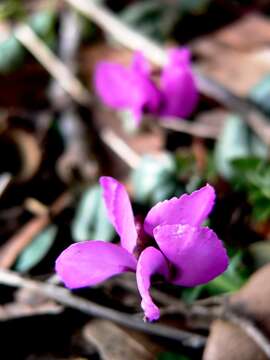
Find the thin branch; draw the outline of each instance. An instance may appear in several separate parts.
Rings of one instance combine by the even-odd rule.
[[[170,327],[165,325],[145,323],[143,321],[132,316],[97,304],[72,294],[68,290],[55,285],[27,279],[14,272],[6,270],[0,270],[0,284],[15,287],[25,288],[36,291],[41,294],[62,304],[80,311],[92,316],[101,318],[113,321],[123,326],[152,335],[153,335],[180,342],[184,345],[196,348],[204,346],[206,340],[204,336]]]
[[[159,123],[161,127],[166,129],[171,130],[178,132],[185,133],[190,135],[199,137],[207,139],[217,139],[219,135],[220,132],[218,128],[205,124],[197,122],[199,121],[193,122],[191,122],[184,119],[182,119],[179,121],[166,121],[166,119],[162,119]]]
[[[177,307],[177,304],[173,304],[164,309],[161,309],[161,315],[176,314],[180,314],[188,319],[197,318],[201,320],[207,320],[208,326],[215,320],[219,319],[224,320],[240,327],[242,331],[258,345],[267,356],[270,360],[270,343],[268,339],[264,334],[249,317],[248,314],[238,314],[233,307],[229,305],[229,304],[225,297],[224,303],[218,306],[209,307],[197,305],[196,303],[187,307],[187,310],[184,314],[183,311],[182,306]]]
[[[266,355],[269,360],[270,358],[270,344],[268,339],[256,325],[250,320],[241,316],[239,316],[232,312],[225,312],[223,318],[223,319],[228,321],[236,325],[242,329],[240,330],[243,330],[247,336],[251,338],[263,351]]]
[[[50,209],[50,213],[45,213],[41,215],[36,216],[27,223],[13,236],[0,248],[0,267],[5,269],[11,267],[19,255],[25,247],[29,245],[34,238],[44,229],[50,224],[51,220],[50,214],[54,216],[61,212],[67,205],[71,200],[71,195],[68,193],[64,193],[53,203]]]
[[[52,302],[49,303],[35,304],[34,305],[14,302],[3,305],[0,305],[0,322],[7,321],[14,319],[33,316],[44,315],[57,315],[63,311],[63,307]]]
[[[72,294],[68,290],[52,284],[26,279],[14,272],[7,270],[0,270],[0,284],[15,287],[23,288],[35,291],[66,306],[70,307],[95,317],[98,317],[112,321],[129,328],[153,335],[180,342],[184,345],[197,348],[203,346],[206,340],[203,336],[193,333],[177,329],[164,325],[146,323],[137,318],[97,304]],[[233,323],[241,328],[264,352],[270,359],[270,345],[268,340],[262,332],[257,328],[253,322],[243,316],[239,316],[229,309],[224,308],[214,309],[203,308],[199,313],[197,306],[195,312],[202,316],[210,316],[214,319],[220,318]]]
[[[54,54],[43,42],[35,33],[28,24],[22,23],[15,28],[14,33],[15,37],[32,53],[47,70],[59,83],[64,90],[73,98],[79,103],[83,105],[88,105],[91,99],[90,95],[88,91],[74,75],[69,70]]]
[[[188,309],[188,305],[187,305],[177,298],[176,298],[157,289],[153,288],[152,287],[151,292],[152,298],[156,301],[164,306],[168,307],[168,305],[173,306],[176,310],[177,308],[177,312],[181,312],[186,313]],[[121,287],[133,293],[133,294],[137,294],[138,290],[136,282],[130,278],[131,274],[127,273],[120,277],[116,277],[109,280],[107,283],[110,286],[114,286],[116,285]]]
[[[224,106],[238,114],[245,120],[250,127],[266,145],[270,146],[270,130],[269,121],[267,117],[258,110],[253,105],[246,101],[242,98],[232,93],[228,90],[216,82],[204,76],[197,70],[195,70],[195,73],[198,86],[202,93],[214,99],[220,103]]]
[[[58,120],[59,125],[64,142],[65,150],[59,158],[56,164],[57,171],[62,180],[68,183],[74,180],[74,173],[89,182],[97,176],[97,165],[95,161],[89,157],[90,143],[91,143],[87,127],[82,119],[75,99],[69,96],[61,86],[57,78],[50,83],[49,94],[50,102],[59,113]],[[76,74],[78,69],[78,65],[76,60],[81,41],[82,28],[79,16],[73,9],[68,8],[61,12],[59,20],[58,62],[62,62],[63,66],[67,67],[72,74]],[[90,99],[91,97],[87,89],[83,89]]]
[[[75,101],[84,106],[88,107],[93,100],[91,95],[89,92],[69,69],[44,43],[33,31],[30,26],[24,23],[17,26],[15,29],[14,33],[16,37],[32,54],[44,67],[50,74],[71,97]],[[112,130],[105,129],[101,131],[101,137],[108,147],[113,151],[125,162],[132,168],[136,168],[140,160],[140,156],[133,151],[124,140],[117,136]]]
[[[159,46],[152,41],[131,28],[120,20],[111,12],[97,2],[85,0],[64,0],[84,15],[89,18],[111,35],[122,45],[132,50],[141,50],[149,60],[160,66],[164,66],[167,61],[167,55],[165,49]],[[265,116],[253,106],[240,97],[235,95],[216,82],[203,75],[197,69],[193,69],[195,74],[198,87],[202,94],[209,96],[240,115],[248,124],[253,130],[266,144],[270,146],[270,127],[266,116]]]
[[[12,175],[9,173],[3,173],[0,177],[0,197],[4,194],[9,185],[12,180]]]
[[[138,32],[133,30],[126,25],[122,22],[108,10],[93,0],[64,0],[69,4],[84,15],[88,17],[103,29],[114,37],[119,43],[128,48],[134,50],[139,50],[143,51],[147,58],[148,58],[155,63],[162,66],[167,63],[167,55],[164,50],[152,41],[142,35]]]
[[[133,149],[129,147],[125,141],[121,138],[111,129],[107,128],[103,128],[100,135],[103,142],[119,156],[130,168],[135,169],[137,168],[141,160],[140,155],[137,154]]]

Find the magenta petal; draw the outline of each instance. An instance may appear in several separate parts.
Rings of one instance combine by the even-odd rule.
[[[94,80],[94,85],[97,93],[106,105],[119,110],[128,109],[133,112],[136,121],[139,122],[141,119],[143,114],[148,112],[156,114],[160,106],[161,98],[161,93],[151,79],[149,64],[141,53],[135,53],[134,62],[130,68],[126,68],[120,64],[109,62],[101,62],[96,66]]]
[[[173,49],[169,54],[170,60],[168,65],[164,67],[161,77],[161,86],[163,97],[163,106],[160,115],[176,117],[188,117],[194,110],[198,102],[199,94],[197,89],[189,60],[189,51],[186,49]]]
[[[178,48],[176,47],[177,48],[172,48],[168,50],[169,64],[170,66],[174,66],[185,65],[190,66],[191,60],[191,53],[189,49],[185,47]]]
[[[161,98],[161,94],[157,87],[150,78],[150,76],[140,72],[133,71],[134,86],[129,90],[130,96],[132,97],[131,104],[131,109],[133,112],[136,119],[138,123],[141,119],[141,118],[144,113],[157,114],[160,106]]]
[[[134,217],[129,197],[123,185],[113,178],[109,177],[101,177],[99,181],[103,189],[103,196],[106,206],[109,218],[115,229],[119,235],[121,239],[121,243],[122,247],[132,253],[136,246],[138,234],[137,233],[135,224]]]
[[[150,75],[151,71],[150,65],[148,61],[145,57],[142,52],[138,51],[134,53],[134,54],[132,66],[132,70],[135,72],[147,75]]]
[[[152,80],[151,77],[151,70],[149,62],[141,52],[135,52],[131,69],[134,77],[134,84],[137,83],[133,90],[134,94],[133,109],[135,116],[140,121],[140,116],[145,113],[157,114],[160,106],[161,100],[161,94],[159,90]]]
[[[153,235],[153,230],[156,226],[161,225],[186,224],[196,226],[201,224],[207,218],[213,207],[215,199],[215,190],[211,185],[207,184],[207,185],[194,192],[189,195],[185,194],[178,198],[175,197],[169,200],[166,200],[155,205],[148,213],[145,220],[144,227],[145,231],[150,235]]]
[[[157,274],[161,275],[167,279],[169,278],[169,268],[166,259],[160,251],[153,247],[147,247],[141,254],[138,261],[137,269],[136,274],[138,289],[142,298],[141,306],[144,311],[146,319],[150,321],[157,320],[160,316],[160,312],[158,307],[154,304],[150,294],[151,278],[153,275]]]
[[[195,227],[188,225],[165,225],[154,228],[154,236],[161,250],[174,267],[176,272],[172,282],[175,284],[190,287],[206,283],[213,279],[225,271],[228,265],[228,259],[226,251],[223,246],[222,242],[212,230],[206,227]]]
[[[135,271],[136,267],[136,261],[134,257],[124,249],[117,245],[95,240],[77,243],[70,246],[60,254],[56,261],[56,272],[67,287],[72,289],[95,285],[98,284],[114,275],[127,271]]]
[[[109,106],[116,109],[124,109],[129,107],[131,103],[131,95],[130,95],[134,80],[130,70],[119,64],[111,62],[99,62],[96,67],[94,77],[94,86],[97,93],[104,103]]]

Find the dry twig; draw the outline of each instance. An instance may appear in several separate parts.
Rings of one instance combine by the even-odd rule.
[[[166,129],[188,134],[198,137],[208,139],[217,139],[219,135],[219,129],[210,125],[204,124],[197,121],[195,122],[191,122],[184,119],[181,119],[181,121],[166,121],[166,119],[159,122],[160,126]]]
[[[236,325],[241,328],[241,330],[245,332],[245,334],[255,342],[263,351],[270,360],[270,345],[269,340],[261,331],[251,320],[246,318],[242,316],[238,316],[238,315],[231,311],[228,312],[224,312],[223,317],[223,319],[228,321]]]
[[[50,74],[72,98],[73,100],[82,105],[88,107],[92,101],[92,97],[89,92],[81,83],[72,72],[44,43],[33,31],[28,24],[19,24],[15,30],[15,35],[17,38],[45,68]],[[101,137],[107,146],[132,168],[133,168],[137,165],[140,158],[127,144],[124,140],[120,138],[113,130],[105,129],[101,131]]]
[[[36,291],[41,294],[62,304],[80,311],[92,316],[109,320],[126,327],[149,334],[180,342],[181,343],[186,346],[197,348],[204,346],[206,340],[204,336],[163,325],[146,323],[141,320],[129,315],[97,304],[72,294],[68,290],[55,285],[27,279],[11,271],[2,269],[0,272],[0,284],[15,287],[25,288]]]
[[[8,268],[13,265],[18,256],[26,246],[30,244],[34,237],[38,235],[44,228],[50,224],[51,219],[50,215],[54,216],[58,214],[70,203],[72,198],[70,193],[64,193],[53,203],[51,207],[49,212],[39,216],[35,217],[27,223],[12,237],[0,248],[0,268]]]
[[[3,173],[2,175],[1,173],[0,180],[0,197],[2,196],[12,180],[12,175],[9,173]]]
[[[104,143],[127,164],[130,168],[135,169],[137,168],[139,164],[141,159],[139,155],[131,148],[128,146],[126,142],[111,129],[107,128],[104,128],[101,132],[101,138]]]
[[[64,90],[73,98],[80,104],[84,105],[88,105],[91,98],[88,91],[74,75],[69,70],[54,54],[35,33],[27,23],[22,23],[15,28],[14,34],[17,39],[32,53],[47,70],[59,83]]]
[[[205,299],[198,301],[191,305],[186,304],[175,298],[156,289],[152,289],[151,292],[153,299],[164,306],[161,310],[161,316],[178,314],[184,317],[193,327],[197,325],[197,319],[200,323],[207,324],[206,328],[209,328],[210,325],[214,320],[219,319],[225,320],[234,324],[240,327],[265,353],[268,357],[270,354],[270,345],[268,340],[258,327],[250,320],[248,316],[240,315],[229,304],[229,299],[228,295]],[[127,275],[121,278],[117,278],[110,280],[112,286],[114,285],[118,285],[132,292],[137,292],[136,283]]]

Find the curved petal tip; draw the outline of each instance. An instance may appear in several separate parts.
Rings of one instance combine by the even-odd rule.
[[[142,298],[141,306],[144,311],[145,315],[145,319],[151,322],[157,320],[160,316],[160,312],[158,308],[154,303],[151,296],[150,292],[151,282],[152,276],[158,274],[162,276],[168,280],[170,273],[167,261],[162,253],[157,249],[153,247],[147,247],[141,254],[138,261],[137,269],[136,274],[138,289]]]

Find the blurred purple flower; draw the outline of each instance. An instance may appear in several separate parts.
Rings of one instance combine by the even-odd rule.
[[[158,112],[161,100],[161,93],[150,78],[150,68],[148,63],[142,54],[138,52],[139,53],[135,53],[133,63],[129,69],[119,64],[111,62],[99,62],[95,71],[94,83],[96,91],[106,105],[118,110],[130,109],[133,113],[136,122],[139,123],[144,113],[158,114]]]
[[[211,229],[202,226],[203,221],[207,218],[214,204],[215,194],[213,187],[207,185],[189,195],[185,194],[178,198],[174,198],[159,203],[152,208],[147,215],[142,228],[136,224],[128,195],[123,185],[111,177],[101,177],[100,182],[103,189],[103,195],[107,209],[109,218],[121,240],[121,245],[92,240],[74,244],[63,251],[56,261],[56,271],[67,287],[73,289],[98,284],[114,275],[128,271],[136,272],[137,285],[142,299],[141,305],[146,317],[149,321],[158,320],[160,313],[158,307],[154,304],[150,294],[151,279],[153,275],[159,274],[167,281],[174,284],[190,287],[208,282],[225,271],[228,265],[228,258],[221,241]],[[146,234],[154,237],[156,246],[147,246]]]
[[[185,48],[177,48],[169,50],[169,63],[164,68],[161,74],[160,84],[163,97],[163,103],[159,115],[166,116],[187,118],[194,110],[198,103],[199,97],[198,90],[197,90],[191,67],[191,55],[189,50]]]
[[[110,62],[101,62],[97,64],[94,79],[94,85],[97,93],[106,105],[119,110],[128,109],[133,112],[136,121],[138,124],[144,114],[151,114],[160,116],[181,117],[188,117],[194,110],[198,102],[198,92],[191,69],[190,56],[189,50],[185,48],[177,49],[178,48],[169,50],[168,57],[168,63],[164,68],[161,74],[160,83],[160,90],[151,79],[150,65],[141,52],[135,52],[133,64],[128,68],[116,63]]]

